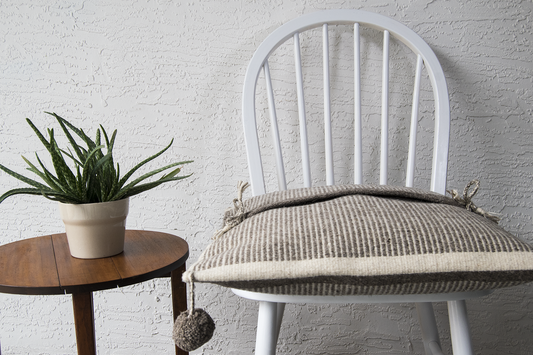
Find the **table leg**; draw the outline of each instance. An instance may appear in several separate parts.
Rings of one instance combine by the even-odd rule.
[[[96,348],[93,303],[93,297],[92,292],[87,292],[85,293],[78,293],[72,294],[74,313],[76,336],[78,355],[96,355]]]
[[[180,313],[187,310],[187,295],[186,284],[182,280],[182,275],[185,270],[185,263],[182,266],[175,270],[171,272],[171,282],[172,296],[173,316],[174,321]],[[175,349],[176,355],[188,355],[189,353],[181,349],[176,346]]]

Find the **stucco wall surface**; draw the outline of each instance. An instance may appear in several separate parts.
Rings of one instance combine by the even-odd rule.
[[[231,204],[238,180],[248,180],[248,175],[240,113],[242,86],[246,67],[255,49],[272,30],[297,16],[323,9],[350,8],[374,11],[400,21],[420,34],[435,51],[444,69],[450,94],[452,121],[448,187],[461,189],[473,177],[483,181],[475,202],[484,209],[502,214],[501,226],[521,238],[533,242],[532,216],[533,138],[533,5],[532,1],[454,0],[425,0],[321,1],[315,0],[139,1],[1,0],[0,5],[0,163],[20,172],[25,168],[20,155],[32,157],[35,150],[45,157],[44,149],[23,120],[29,116],[41,129],[55,124],[43,111],[54,111],[92,133],[100,122],[109,130],[118,128],[116,156],[125,170],[175,139],[174,145],[162,161],[195,160],[185,170],[194,174],[191,178],[133,198],[127,228],[154,230],[178,234],[190,244],[190,262],[196,259],[220,224],[223,211]],[[287,305],[277,353],[286,355],[423,354],[423,347],[414,305]],[[133,286],[94,293],[96,333],[99,354],[172,354],[172,324],[169,280],[161,279]],[[0,341],[3,354],[76,354],[71,296],[24,296],[0,294]],[[488,297],[467,301],[475,354],[529,354],[533,348],[533,285],[496,291]],[[193,354],[253,354],[257,305],[215,285],[197,285],[197,305],[208,310],[218,325],[213,340]],[[55,204],[38,197],[23,196],[8,199],[0,205],[1,244],[63,230]],[[367,87],[363,94],[365,110],[377,109],[364,117],[373,132],[379,125],[379,91]],[[446,304],[434,305],[446,353],[450,353]],[[368,135],[366,177],[375,183],[373,156],[379,156],[379,147]],[[342,139],[351,122],[348,114],[337,113],[335,137]],[[363,59],[370,72],[365,83],[379,82],[379,63],[369,56]],[[430,142],[421,138],[420,172],[428,169]],[[22,185],[2,172],[0,179],[0,192]],[[347,58],[340,49],[333,75],[342,78]],[[426,81],[422,94],[424,118],[432,113]],[[349,164],[348,147],[336,147],[336,162]],[[401,104],[395,113],[409,112],[401,96],[393,95],[390,102]],[[338,168],[339,182],[349,182],[352,176],[348,169]],[[398,75],[392,89],[412,84],[411,80]],[[296,143],[298,128],[290,124],[281,130],[293,136]],[[289,91],[292,82],[282,76],[278,89]],[[393,156],[401,151],[402,141],[393,141]],[[285,69],[282,56],[274,71],[283,74]],[[324,183],[319,170],[313,172],[316,184]],[[290,183],[299,178],[289,164]],[[368,47],[380,42],[368,33]],[[403,56],[393,43],[394,60]],[[333,90],[342,94],[346,91],[342,85]],[[311,127],[319,120],[310,115]],[[424,131],[432,129],[421,122]]]

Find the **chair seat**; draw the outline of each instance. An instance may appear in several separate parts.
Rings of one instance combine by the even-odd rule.
[[[320,296],[298,295],[287,295],[273,294],[254,292],[237,289],[231,289],[236,295],[250,300],[279,303],[317,303],[338,304],[361,303],[410,303],[433,302],[440,302],[460,300],[487,296],[493,292],[493,290],[488,290],[467,292],[432,294],[400,295],[369,295],[347,296]]]

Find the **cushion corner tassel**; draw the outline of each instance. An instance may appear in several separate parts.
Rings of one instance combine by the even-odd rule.
[[[249,184],[248,182],[238,181],[238,197],[233,200],[234,210],[235,212],[233,216],[229,216],[225,219],[223,228],[215,232],[212,238],[214,240],[216,240],[234,227],[240,224],[245,218],[245,212],[244,205],[242,200],[243,192],[248,188]]]
[[[460,196],[457,190],[446,190],[451,195],[453,199],[461,205],[467,210],[473,212],[482,216],[496,223],[498,223],[501,219],[500,215],[491,212],[487,212],[475,205],[472,201],[472,199],[477,192],[480,186],[480,182],[477,178],[469,182],[465,187],[463,191],[463,196]],[[474,186],[473,190],[470,193],[469,191],[472,186]]]

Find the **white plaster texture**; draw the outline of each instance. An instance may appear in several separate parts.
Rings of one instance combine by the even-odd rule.
[[[43,111],[54,111],[89,129],[98,124],[119,129],[117,155],[125,169],[175,139],[173,149],[161,160],[194,159],[185,170],[195,174],[188,180],[133,198],[127,227],[172,232],[186,239],[191,249],[190,263],[197,258],[221,223],[221,215],[234,197],[237,180],[248,180],[240,112],[242,84],[246,67],[256,47],[275,28],[299,15],[323,9],[354,8],[377,12],[400,21],[419,33],[435,51],[446,73],[451,99],[452,125],[448,187],[461,188],[472,178],[481,178],[482,186],[475,203],[503,215],[502,226],[521,238],[533,242],[532,214],[533,142],[533,48],[532,1],[451,0],[271,1],[147,1],[2,0],[0,6],[0,163],[19,170],[24,169],[20,154],[31,157],[35,151],[45,154],[23,119],[28,116],[42,129],[54,123]],[[423,347],[414,305],[289,305],[282,328],[278,353],[290,355],[340,354],[423,354]],[[172,354],[169,280],[160,279],[129,287],[95,293],[96,334],[99,354]],[[72,354],[76,352],[70,296],[25,296],[0,294],[0,339],[3,354]],[[533,348],[533,285],[497,291],[486,298],[468,301],[475,354],[529,354]],[[214,317],[218,326],[213,340],[193,354],[253,354],[257,304],[237,298],[228,290],[212,285],[197,285],[197,303]],[[1,244],[63,230],[55,205],[38,197],[13,197],[0,205]],[[335,115],[335,135],[344,145],[336,146],[337,175],[340,182],[350,182],[350,139],[343,139],[350,126],[350,108]],[[364,107],[369,113],[364,119],[371,133],[379,127],[379,91],[369,86],[364,90]],[[412,82],[399,74],[394,80],[391,103],[398,103],[397,116],[410,112],[404,98],[394,91]],[[369,134],[366,138],[366,176],[371,183],[377,168],[371,158],[380,150]],[[446,304],[435,305],[445,351],[450,352]],[[419,171],[428,170],[431,144],[422,138]],[[342,79],[348,63],[341,49],[332,74]],[[364,59],[369,71],[367,82],[372,84],[372,70],[379,72],[379,61],[370,56]],[[333,88],[345,106],[351,103],[344,82]],[[0,191],[20,185],[11,178],[0,173]],[[431,115],[430,94],[424,88],[422,114]],[[396,140],[390,152],[395,160],[403,148],[404,141]],[[281,129],[295,138],[286,147],[296,144],[296,126],[289,124]],[[278,90],[293,91],[291,80],[281,80]],[[296,166],[288,166],[290,182],[297,180]],[[316,183],[324,182],[320,168],[312,171]],[[393,46],[393,66],[404,54]],[[283,74],[285,69],[282,56],[275,70]],[[367,47],[380,44],[368,33]],[[431,131],[431,126],[421,119],[422,131]],[[310,116],[310,125],[318,127],[318,117]],[[311,89],[307,99],[311,104],[317,94]],[[314,152],[321,153],[320,141],[311,147]],[[392,132],[402,132],[400,125],[392,125]],[[392,180],[401,183],[402,176],[393,174]]]

